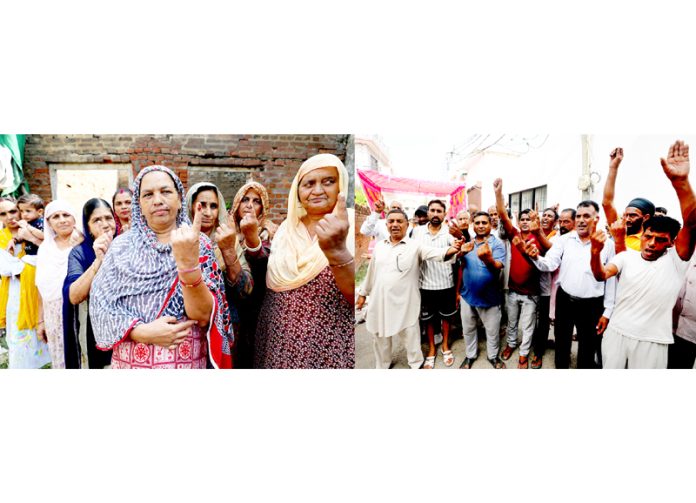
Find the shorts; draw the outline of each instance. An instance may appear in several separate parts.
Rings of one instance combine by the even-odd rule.
[[[441,290],[420,290],[421,296],[421,306],[420,321],[426,321],[443,319],[449,321],[455,318],[458,313],[456,306],[456,290],[454,286],[450,288]]]

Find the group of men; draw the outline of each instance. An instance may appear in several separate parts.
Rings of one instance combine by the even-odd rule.
[[[696,288],[689,287],[696,276],[696,260],[691,260],[696,242],[696,198],[690,184],[688,146],[677,140],[661,164],[678,197],[684,225],[658,212],[648,199],[636,198],[629,202],[620,219],[614,204],[614,189],[623,150],[613,150],[602,202],[610,236],[597,229],[601,207],[590,199],[558,212],[558,206],[540,212],[524,208],[516,218],[517,226],[505,204],[502,179],[493,182],[496,204],[487,211],[462,211],[449,223],[445,203],[434,198],[425,208],[428,218],[412,225],[399,203],[392,202],[383,220],[377,216],[385,207],[380,201],[361,231],[376,238],[365,281],[359,286],[357,306],[361,310],[369,296],[365,327],[374,337],[376,368],[390,368],[393,336],[402,336],[410,368],[434,368],[437,356],[435,334],[442,333],[441,356],[446,367],[455,364],[450,344],[450,328],[460,318],[466,354],[459,368],[470,369],[478,357],[478,333],[486,336],[486,358],[494,369],[502,369],[518,349],[517,368],[541,368],[548,341],[551,319],[554,324],[555,368],[570,368],[572,340],[577,339],[577,368],[692,368],[696,359]],[[427,354],[422,354],[420,324],[429,340]],[[501,324],[506,320],[505,345],[501,352]]]

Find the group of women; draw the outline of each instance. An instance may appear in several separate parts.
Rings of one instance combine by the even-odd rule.
[[[21,240],[16,240],[16,203],[7,199],[0,201],[0,218],[6,225],[0,236],[0,275],[4,276],[0,296],[0,313],[6,305],[10,367],[41,367],[50,360],[52,368],[350,368],[354,366],[353,304],[354,276],[352,216],[345,204],[349,176],[342,162],[332,154],[319,154],[305,161],[294,178],[288,198],[287,219],[278,226],[271,220],[268,192],[260,183],[249,182],[236,193],[228,214],[223,194],[213,183],[198,183],[185,192],[182,182],[168,167],[154,165],[143,169],[136,178],[132,190],[118,190],[110,204],[102,199],[91,199],[84,205],[80,221],[67,204],[55,200],[46,207],[44,239],[36,259],[36,286],[40,295],[37,326],[18,331],[17,314],[26,300],[21,289],[25,268]],[[17,358],[22,344],[34,360]],[[17,244],[8,250],[10,240]]]

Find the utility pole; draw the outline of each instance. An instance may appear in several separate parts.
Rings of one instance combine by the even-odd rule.
[[[591,143],[591,139],[590,135],[581,135],[582,157],[582,173],[579,182],[578,187],[582,192],[582,200],[591,199],[592,195],[591,166],[590,149]]]

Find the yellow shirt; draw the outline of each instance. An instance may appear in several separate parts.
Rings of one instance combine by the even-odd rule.
[[[642,234],[642,230],[640,233],[632,235],[626,235],[625,240],[626,247],[636,251],[640,251],[640,243]]]

